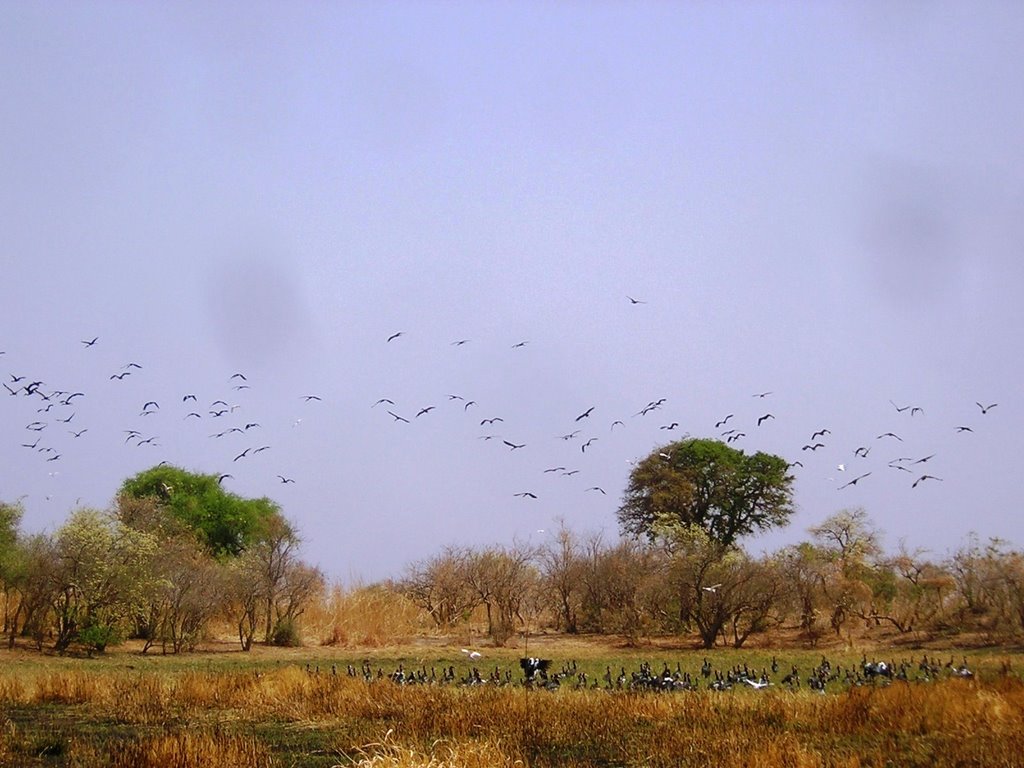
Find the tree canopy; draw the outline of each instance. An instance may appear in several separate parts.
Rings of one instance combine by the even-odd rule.
[[[686,526],[696,525],[723,548],[733,545],[739,538],[757,531],[785,525],[794,511],[791,498],[792,475],[788,474],[788,463],[780,457],[762,452],[749,455],[718,440],[690,438],[657,448],[647,457],[635,465],[618,514],[621,529],[628,535],[656,539]]]
[[[161,465],[139,473],[123,482],[120,495],[134,499],[153,499],[172,513],[175,519],[193,531],[213,554],[238,555],[254,542],[273,518],[281,516],[280,509],[276,503],[267,498],[248,499],[224,490],[218,481],[218,475],[192,473],[174,466]]]

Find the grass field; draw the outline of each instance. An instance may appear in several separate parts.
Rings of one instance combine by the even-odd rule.
[[[804,676],[822,660],[822,651],[700,651],[678,648],[627,649],[606,643],[562,639],[531,642],[530,654],[553,658],[553,670],[576,663],[574,673],[557,691],[527,690],[521,686],[396,685],[386,677],[399,668],[429,674],[453,666],[459,678],[469,674],[470,663],[457,646],[434,642],[358,652],[323,648],[209,653],[161,657],[120,650],[97,659],[66,658],[0,650],[0,766],[22,766],[592,766],[1016,766],[1024,765],[1024,658],[1015,652],[976,650],[965,653],[974,677],[961,680],[944,671],[929,682],[920,681],[917,665],[923,655],[960,666],[964,651],[868,651],[868,659],[913,661],[911,681],[857,686],[835,681],[823,695],[805,687],[792,692],[777,682],[795,664]],[[741,684],[725,692],[706,690],[661,693],[606,690],[605,671],[634,670],[645,660],[656,670],[678,667],[697,678],[705,655],[717,671],[745,664],[753,671],[767,669],[774,685],[760,691]],[[475,662],[482,674],[512,669],[518,681],[520,649],[481,649],[485,656]],[[856,670],[864,652],[826,650],[830,664]],[[349,665],[372,669],[372,682],[346,674]],[[582,671],[589,677],[584,690],[572,690]],[[779,671],[770,672],[774,655]]]

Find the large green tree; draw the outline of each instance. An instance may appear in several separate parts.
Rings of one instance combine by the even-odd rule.
[[[122,497],[135,500],[146,499],[154,500],[173,515],[174,519],[194,532],[205,546],[215,555],[238,555],[255,542],[270,521],[281,516],[278,504],[267,498],[248,499],[222,489],[217,475],[193,473],[174,466],[160,465],[144,471],[124,481],[120,490]],[[154,524],[152,520],[138,521],[147,529]],[[137,505],[121,505],[138,510],[142,508]]]
[[[660,447],[635,465],[618,514],[620,525],[624,533],[653,540],[672,535],[681,528],[696,524],[724,551],[742,537],[757,531],[785,525],[794,511],[791,496],[792,475],[788,473],[788,463],[780,457],[762,452],[749,455],[718,440],[690,438]]]

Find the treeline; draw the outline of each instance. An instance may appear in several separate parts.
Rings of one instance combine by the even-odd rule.
[[[129,638],[142,639],[144,652],[155,646],[164,652],[188,651],[208,636],[212,622],[229,625],[245,651],[256,641],[286,645],[299,643],[299,617],[325,591],[322,572],[300,560],[297,530],[268,499],[247,500],[221,491],[216,476],[195,475],[172,467],[159,467],[127,480],[111,510],[78,509],[54,533],[26,535],[19,530],[23,511],[18,504],[0,504],[0,584],[3,606],[3,631],[11,648],[20,636],[41,649],[48,646],[61,653],[76,645],[98,653]]]
[[[691,638],[709,648],[719,644],[740,647],[753,636],[779,630],[806,643],[870,632],[885,632],[924,640],[970,633],[989,643],[1024,639],[1024,554],[998,540],[981,543],[973,538],[943,559],[901,546],[894,554],[883,551],[879,531],[862,509],[842,510],[811,530],[808,540],[756,558],[736,544],[721,544],[696,525],[667,527],[656,537],[608,540],[561,527],[544,543],[449,548],[407,567],[401,579],[350,590],[326,584],[322,572],[301,560],[298,532],[268,500],[220,499],[222,517],[173,497],[217,479],[160,468],[155,485],[126,483],[111,510],[78,509],[52,534],[23,534],[18,504],[0,504],[0,579],[4,636],[12,647],[19,637],[38,648],[63,652],[74,646],[98,653],[128,638],[141,639],[143,648],[175,653],[194,649],[200,641],[229,632],[246,651],[256,644],[385,644],[419,632],[451,633],[480,628],[499,646],[523,631],[611,634],[633,641],[660,636]]]
[[[722,644],[740,647],[753,635],[787,629],[812,646],[824,638],[881,630],[922,639],[973,633],[992,643],[1024,639],[1024,554],[995,539],[983,545],[973,537],[949,557],[939,559],[901,545],[895,554],[881,548],[880,533],[862,509],[842,510],[810,530],[811,539],[756,558],[739,546],[717,543],[697,526],[682,527],[653,540],[623,539],[605,542],[600,535],[582,536],[563,527],[549,543],[536,547],[521,545],[473,549],[452,547],[411,566],[396,587],[429,614],[438,629],[452,629],[479,611],[485,615],[488,635],[499,645],[521,629],[622,635],[631,640],[664,635],[694,636],[707,648]]]

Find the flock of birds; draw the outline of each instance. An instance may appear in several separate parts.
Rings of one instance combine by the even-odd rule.
[[[148,399],[142,402],[134,419],[121,430],[121,445],[141,449],[161,448],[164,438],[151,426],[155,421],[173,432],[166,439],[170,442],[177,438],[176,429],[188,429],[189,423],[214,425],[207,439],[224,443],[227,449],[222,453],[224,465],[233,465],[271,451],[272,446],[254,438],[263,427],[260,422],[246,417],[245,393],[252,388],[245,373],[235,372],[227,377],[221,391],[204,406],[196,393],[184,392],[171,403]],[[90,429],[80,414],[89,400],[87,394],[79,389],[54,387],[28,373],[8,371],[2,384],[8,398],[18,398],[32,410],[32,420],[23,426],[28,437],[21,439],[20,449],[32,452],[48,465],[53,465],[47,475],[54,477],[60,474],[59,462],[67,462]],[[110,386],[122,386],[130,377],[145,378],[145,367],[139,362],[129,361],[106,377]],[[323,400],[318,394],[303,394],[296,397],[299,404],[310,405]],[[99,337],[81,340],[82,347],[88,351],[101,342]],[[281,485],[295,484],[294,478],[278,472],[274,476]],[[235,477],[230,472],[217,474],[220,483]],[[173,493],[173,487],[163,484],[165,493]],[[303,419],[297,417],[292,426],[298,426]],[[248,445],[241,449],[238,441],[247,441]]]
[[[687,436],[680,424],[694,422],[677,412],[667,419],[672,407],[664,395],[606,415],[609,406],[583,402],[543,437],[538,437],[535,424],[519,426],[515,419],[467,394],[447,392],[432,402],[404,403],[386,393],[365,405],[396,428],[411,428],[422,422],[450,416],[453,410],[477,430],[476,439],[514,454],[534,456],[535,480],[519,474],[520,488],[506,491],[514,498],[529,502],[544,498],[551,486],[540,484],[543,477],[563,478],[577,482],[581,493],[607,497],[608,470],[588,476],[590,456],[637,423],[662,442]],[[288,469],[302,463],[302,456],[276,454],[272,441],[264,439],[261,420],[250,415],[258,389],[243,371],[226,372],[218,390],[202,398],[195,392],[182,391],[173,397],[140,397],[134,416],[125,418],[120,440],[127,448],[149,450],[177,442],[181,430],[204,430],[205,439],[220,445],[215,472],[222,483],[234,478],[235,468],[257,462],[263,481],[286,487],[309,479]],[[859,443],[833,444],[832,430],[826,425],[810,431],[805,441],[792,446],[788,454],[801,457],[788,463],[793,472],[815,455],[815,470],[841,473],[830,478],[840,492],[869,483],[879,471],[905,473],[910,488],[945,481],[945,474],[932,471],[938,450],[916,454],[899,450],[905,443],[900,433],[925,417],[924,406],[910,403],[901,405],[890,400],[892,417],[908,420],[885,431],[863,435]],[[16,361],[0,355],[5,400],[31,404],[19,411],[24,419],[20,450],[33,452],[53,476],[92,435],[85,407],[90,399],[84,386],[55,386],[25,370],[16,370]],[[786,411],[772,408],[773,390],[752,392],[749,403],[708,422],[706,431],[737,447],[787,417]],[[144,364],[133,360],[103,374],[109,388],[147,379]],[[381,336],[381,344],[388,352],[406,343],[413,334],[400,330]],[[316,408],[324,402],[320,394],[294,393],[295,408]],[[104,340],[93,335],[80,341],[80,354],[88,356],[103,348]],[[972,434],[978,423],[951,423],[951,434]],[[978,420],[987,418],[999,403],[976,402]],[[510,354],[517,354],[532,342],[523,339],[509,345]],[[448,343],[455,349],[471,348],[470,338],[459,338]],[[630,308],[646,304],[643,300],[627,296]],[[297,414],[291,426],[300,426],[304,414]],[[0,409],[6,424],[16,419]],[[874,460],[884,454],[881,465]]]
[[[574,660],[564,663],[559,670],[554,669],[552,660],[525,656],[519,660],[519,670],[497,664],[485,669],[475,662],[457,671],[456,665],[407,668],[403,662],[389,672],[364,660],[360,666],[347,664],[344,675],[369,682],[388,681],[398,685],[519,686],[555,691],[560,689],[647,692],[677,692],[705,690],[721,692],[737,689],[761,690],[776,687],[794,690],[805,688],[822,694],[867,685],[888,685],[895,682],[926,683],[944,679],[971,679],[975,675],[965,656],[958,663],[952,656],[945,662],[925,654],[920,659],[870,660],[865,655],[858,664],[846,665],[834,663],[824,656],[817,665],[801,671],[797,665],[790,665],[784,674],[779,660],[773,656],[770,665],[757,669],[746,663],[738,663],[727,669],[717,669],[706,656],[698,671],[687,671],[678,660],[674,667],[663,661],[659,671],[646,660],[629,672],[623,665],[616,673],[609,665],[601,675],[589,674]],[[481,652],[462,649],[472,663],[482,659]],[[319,666],[307,663],[304,671],[314,676],[322,674]],[[339,667],[333,664],[329,674],[340,676]],[[1003,674],[1011,671],[1004,665]]]

